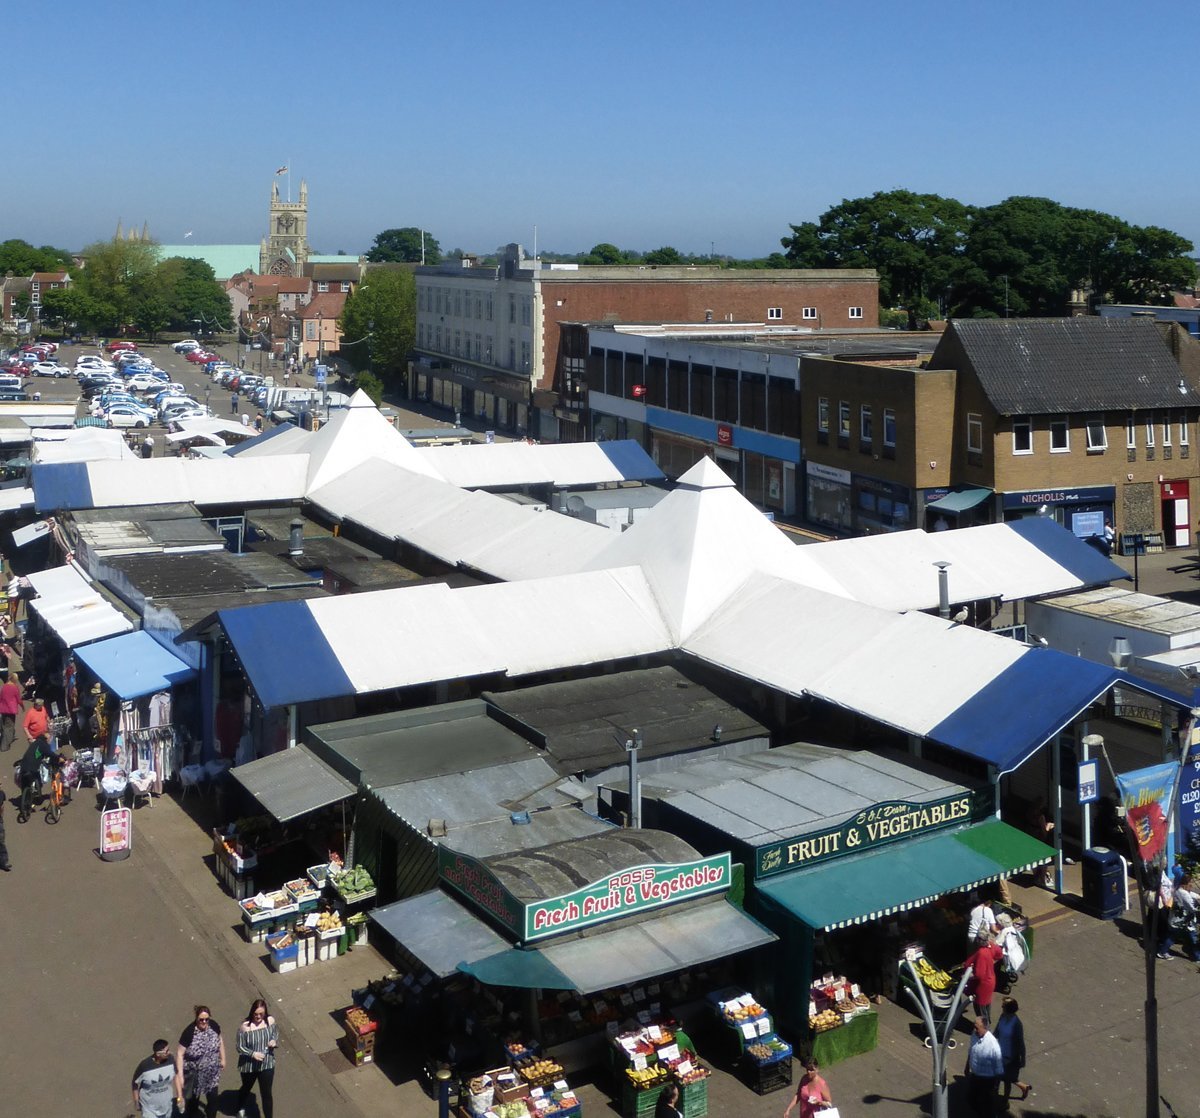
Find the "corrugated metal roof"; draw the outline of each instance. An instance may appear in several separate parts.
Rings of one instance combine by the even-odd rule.
[[[1195,407],[1200,404],[1200,395],[1186,382],[1155,323],[1148,319],[1084,316],[1052,319],[980,319],[951,321],[930,362],[931,368],[954,366],[957,341],[993,407],[1002,415],[1051,414],[1067,412]]]
[[[324,763],[303,746],[298,746],[232,768],[231,774],[277,821],[284,823],[307,813],[352,797],[356,794],[355,786]]]

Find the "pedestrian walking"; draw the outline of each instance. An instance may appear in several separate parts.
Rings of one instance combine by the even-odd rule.
[[[996,964],[1003,960],[1003,950],[989,933],[987,942],[979,946],[966,961],[964,966],[971,966],[973,973],[966,986],[966,993],[973,998],[977,1015],[989,1026],[991,1022],[990,1011],[996,988]]]
[[[250,424],[250,417],[248,413],[243,412],[241,416],[241,423],[243,427],[248,427]]]
[[[12,671],[6,674],[4,683],[0,688],[0,752],[6,752],[10,750],[16,736],[16,720],[22,709],[22,690],[17,680],[16,672]]]
[[[235,415],[239,412],[239,397],[236,391],[231,396],[231,413]]]
[[[264,417],[261,411],[256,414],[254,421],[254,428],[256,432],[262,432],[264,428]]]
[[[207,1006],[197,1004],[194,1008],[194,1021],[181,1033],[175,1059],[176,1073],[181,1082],[185,1118],[194,1118],[200,1113],[201,1101],[203,1099],[206,1118],[216,1118],[220,1080],[226,1064],[225,1048],[219,1024],[213,1019]]]
[[[814,1118],[824,1109],[833,1105],[828,1083],[819,1075],[819,1062],[814,1058],[809,1058],[805,1063],[805,1070],[800,1080],[795,1093],[784,1112],[783,1118],[788,1118],[793,1108],[799,1106],[798,1118]]]
[[[141,455],[143,459],[148,459],[153,456],[155,441],[152,435],[147,435],[144,439],[141,445]]]
[[[273,1082],[275,1071],[278,1040],[278,1029],[274,1018],[269,1015],[265,1001],[257,998],[251,1005],[246,1018],[239,1026],[237,1039],[238,1069],[241,1079],[237,1100],[237,1113],[240,1118],[245,1118],[245,1106],[257,1081],[261,1098],[261,1111],[263,1118],[273,1118]]]
[[[990,900],[980,897],[970,912],[967,931],[968,945],[974,948],[986,942],[990,936],[999,932],[999,926],[994,909]]]
[[[140,1062],[134,1071],[132,1079],[132,1097],[136,1118],[171,1118],[174,1112],[174,1103],[178,1101],[177,1076],[171,1057],[169,1042],[163,1038],[154,1042],[151,1055]]]
[[[1165,922],[1165,931],[1160,931],[1158,946],[1158,958],[1165,960],[1172,959],[1171,948],[1177,935],[1182,941],[1182,945],[1188,957],[1194,962],[1200,962],[1200,945],[1197,938],[1200,921],[1200,894],[1196,880],[1188,876],[1173,888],[1170,907],[1158,915],[1160,930]]]
[[[1004,1074],[1003,1057],[999,1043],[994,1035],[989,1031],[987,1022],[981,1017],[977,1017],[970,1043],[966,1068],[968,1102],[975,1114],[988,1118],[995,1118],[999,1083]]]
[[[1019,1078],[1026,1061],[1026,1050],[1022,1023],[1018,1015],[1019,1007],[1017,1000],[1007,996],[1002,1003],[1002,1012],[996,1026],[994,1034],[1000,1046],[1004,1068],[1003,1074],[1004,1100],[1009,1100],[1013,1085],[1021,1091],[1020,1100],[1025,1100],[1032,1090],[1032,1086]]]
[[[0,786],[0,871],[9,872],[13,869],[8,856],[4,826],[3,813],[4,804],[7,798],[5,793]]]
[[[679,1098],[680,1090],[677,1084],[671,1083],[663,1090],[657,1101],[654,1113],[654,1118],[682,1118],[682,1112],[679,1105]]]

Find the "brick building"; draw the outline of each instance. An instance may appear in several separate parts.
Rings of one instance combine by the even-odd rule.
[[[502,430],[567,442],[590,437],[582,357],[562,349],[559,324],[566,322],[749,323],[804,328],[873,328],[878,326],[878,279],[874,270],[734,270],[711,267],[593,266],[546,264],[525,258],[519,245],[510,244],[497,267],[481,268],[470,258],[417,269],[417,333],[411,390],[449,408],[481,418]]]
[[[844,531],[861,532],[946,527],[1048,514],[1083,538],[1101,534],[1108,519],[1117,532],[1161,534],[1165,547],[1190,545],[1191,492],[1197,485],[1196,457],[1192,454],[1200,408],[1195,369],[1198,345],[1179,328],[1140,318],[1075,317],[1060,319],[961,320],[950,323],[929,360],[892,368],[804,359],[801,436],[805,453],[806,511],[810,519]]]

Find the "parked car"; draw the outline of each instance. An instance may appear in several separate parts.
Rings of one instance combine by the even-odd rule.
[[[159,418],[164,424],[168,424],[173,420],[184,415],[203,415],[207,413],[196,401],[175,401],[160,409]]]
[[[172,413],[166,420],[169,430],[174,431],[180,430],[180,421],[196,418],[205,418],[210,416],[210,411],[201,406],[194,408],[185,408],[181,406],[179,410]]]
[[[190,363],[202,365],[214,360],[219,356],[202,349],[197,349],[186,353],[185,357]]]
[[[126,379],[126,388],[131,392],[145,392],[151,389],[156,389],[162,383],[158,377],[148,372],[138,372]]]
[[[173,344],[172,349],[177,353],[184,353],[196,349],[202,348],[201,344],[195,339],[183,339]]]
[[[115,354],[121,351],[136,351],[137,347],[135,343],[123,340],[115,340],[109,342],[105,347],[106,351],[111,354]]]
[[[199,407],[198,402],[192,398],[187,396],[170,396],[165,398],[157,405],[157,414],[161,417],[165,415],[171,408],[181,405],[188,407]]]
[[[71,376],[71,369],[52,360],[45,360],[39,362],[31,367],[31,374],[38,377],[50,377],[59,378]]]
[[[128,404],[118,404],[112,405],[103,412],[103,417],[108,427],[113,428],[119,427],[146,428],[154,421],[152,416],[148,415],[145,411]]]
[[[121,382],[115,378],[104,374],[85,377],[80,383],[81,394],[85,400],[90,400],[104,393],[121,387]]]

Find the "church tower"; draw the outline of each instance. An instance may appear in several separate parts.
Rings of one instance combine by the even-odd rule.
[[[277,179],[272,183],[268,230],[268,236],[260,242],[259,274],[300,276],[309,254],[307,239],[307,216],[308,204],[306,182],[301,181],[298,202],[281,201]]]

